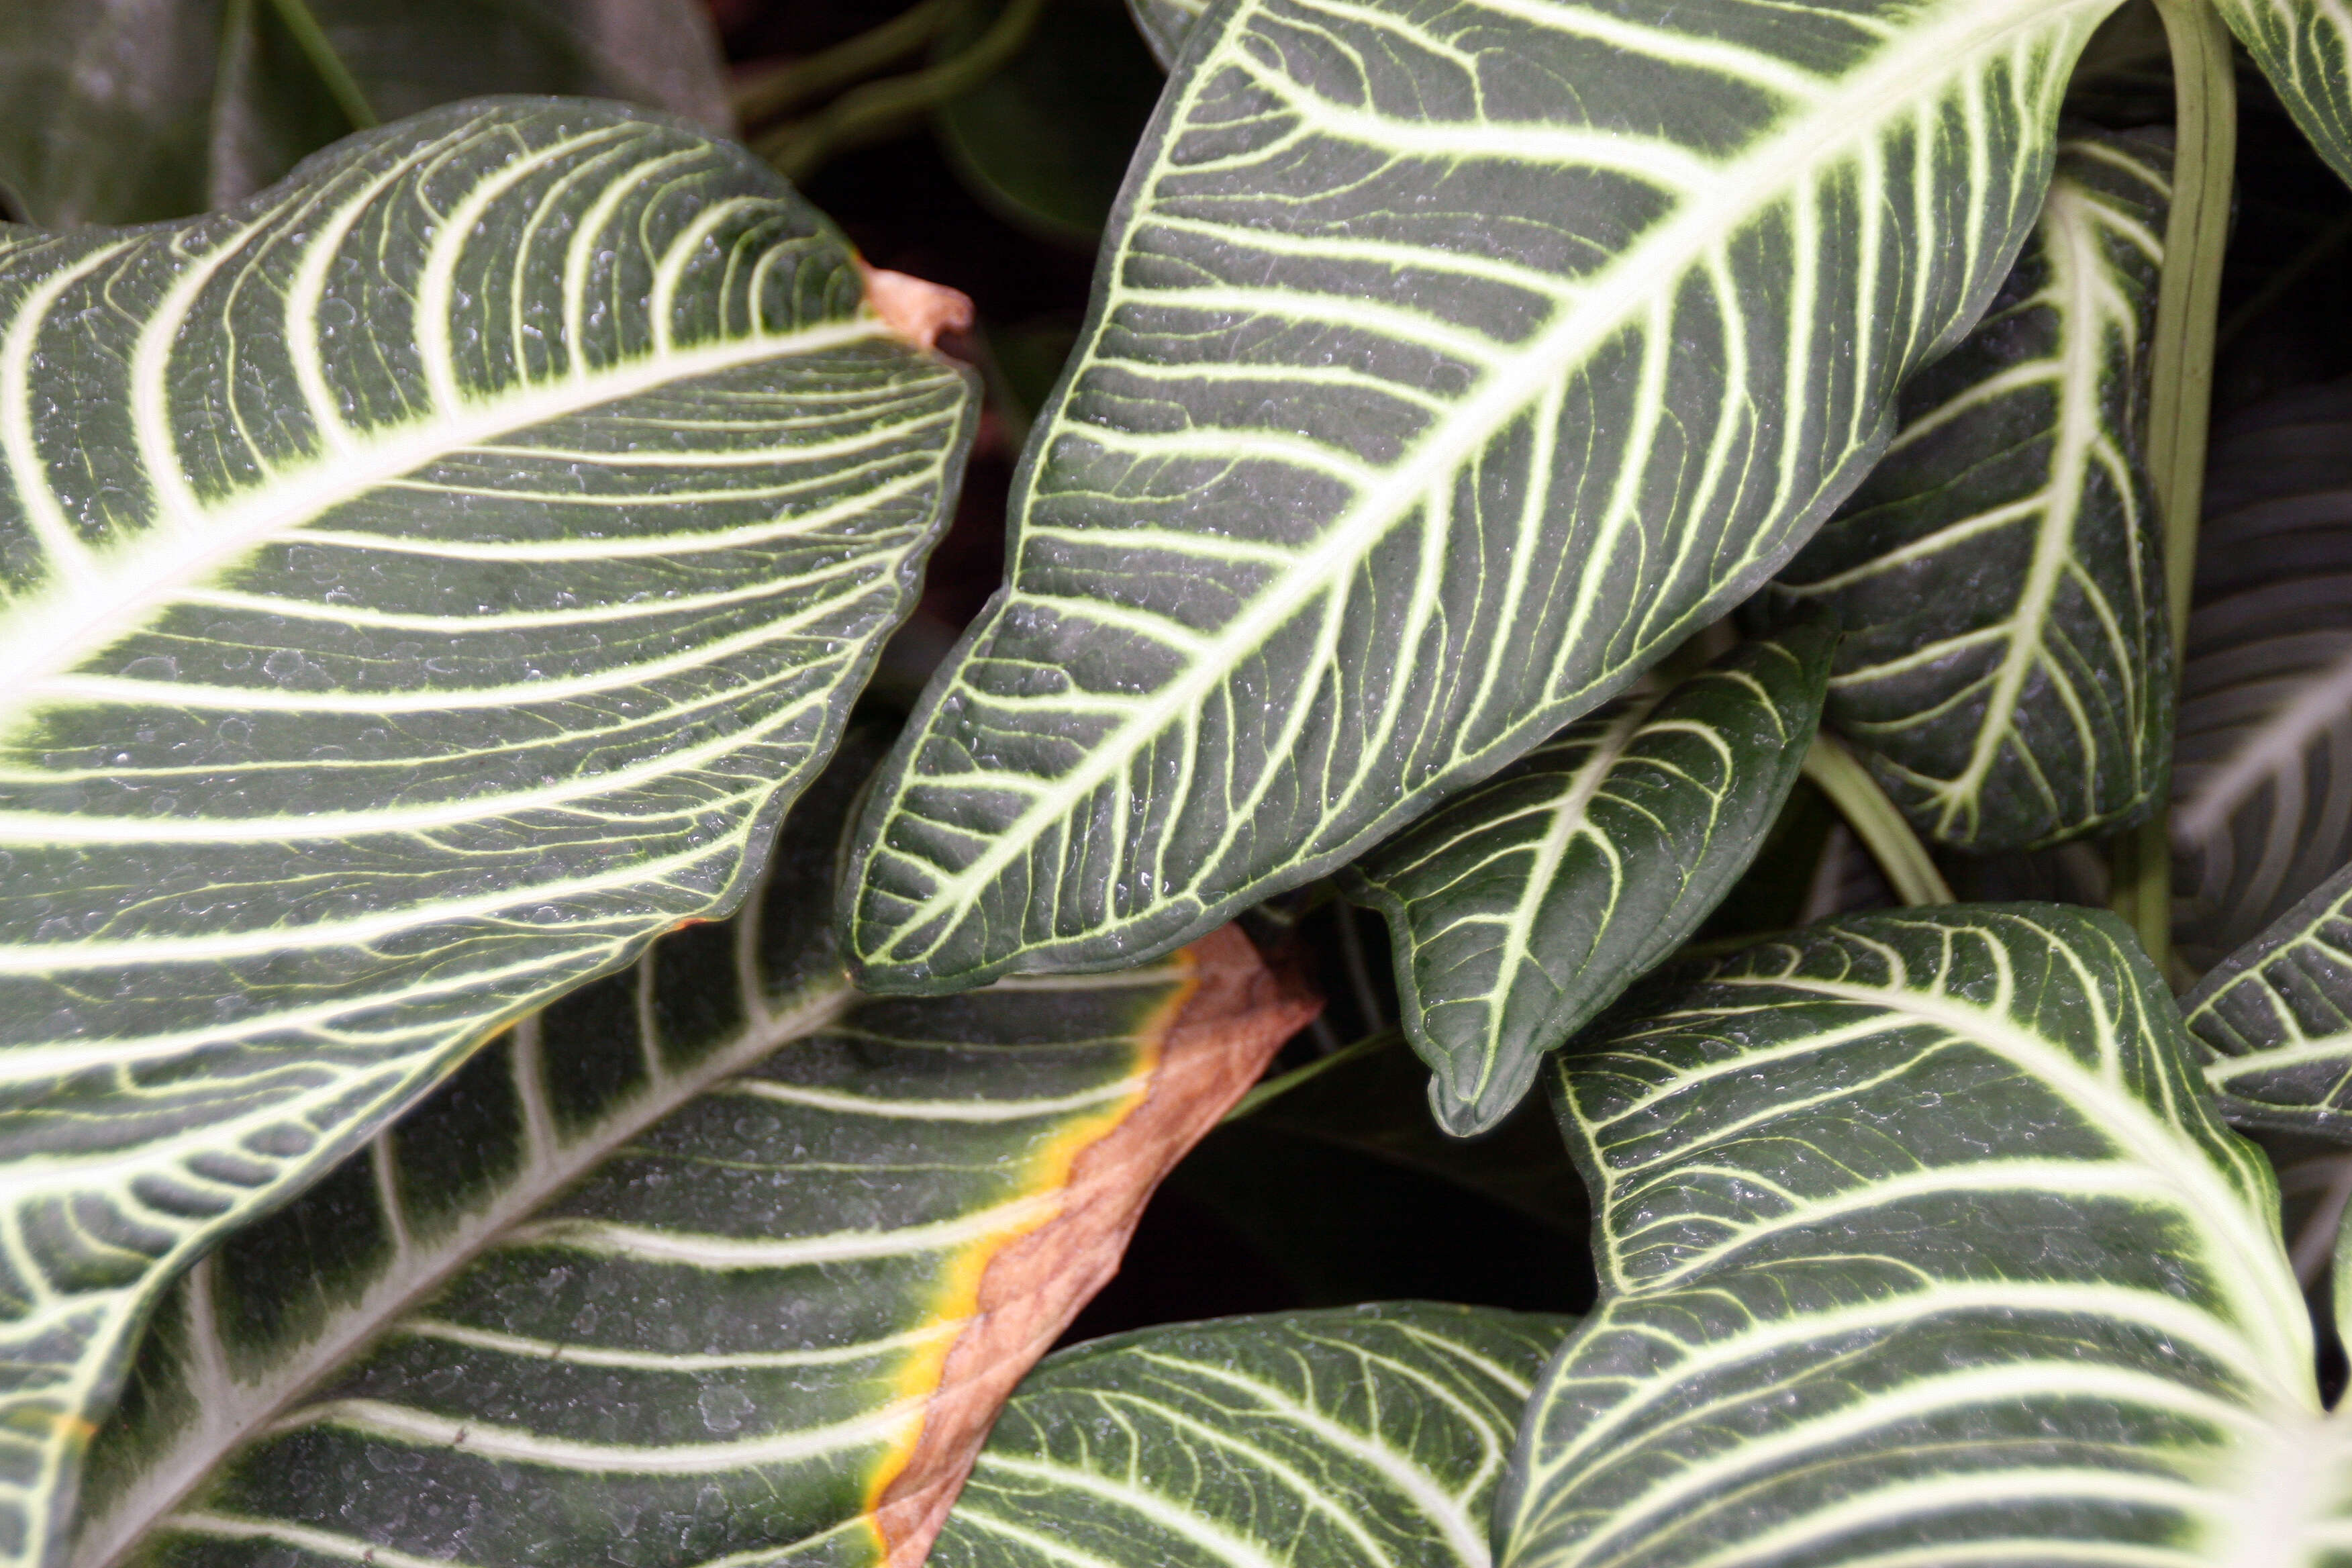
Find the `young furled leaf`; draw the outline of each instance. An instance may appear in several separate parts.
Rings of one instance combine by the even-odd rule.
[[[2217,966],[2181,1003],[2191,1031],[2216,1054],[2205,1070],[2232,1121],[2352,1142],[2352,865],[2322,884],[2263,934]]]
[[[2186,957],[2206,966],[2254,940],[2352,858],[2352,382],[2288,393],[2247,411],[2215,440],[2182,686],[2170,821],[2176,858],[2176,930]]]
[[[696,0],[627,0],[626,4],[580,4],[573,0],[301,0],[320,31],[309,44],[288,26],[280,0],[11,0],[0,9],[0,181],[24,218],[50,228],[171,219],[241,202],[284,175],[302,158],[370,121],[352,118],[359,108],[384,121],[450,102],[493,93],[565,94],[625,100],[682,115],[717,133],[732,130],[723,67],[707,8]]]
[[[2270,82],[2293,118],[2325,159],[2348,183],[2352,183],[2352,10],[2340,0],[2214,0],[2215,5]]]
[[[1980,314],[2040,208],[2068,65],[2112,0],[1862,0],[1832,10],[1717,0],[1632,15],[1598,0],[1475,0],[1432,11],[1390,0],[1240,0],[1183,56],[1130,174],[1080,347],[1015,479],[1012,582],[937,677],[873,799],[844,909],[864,983],[896,991],[952,990],[1007,972],[1109,968],[1168,950],[1272,893],[1330,871],[1591,710],[1769,576],[1861,479],[1890,436],[1894,389]]]
[[[1957,351],[1923,371],[1903,391],[1904,429],[1853,500],[1775,581],[1776,599],[1835,606],[1847,630],[1831,685],[1827,716],[1917,827],[1938,841],[1976,851],[2032,847],[2120,826],[2144,816],[2167,777],[2174,680],[2158,526],[2139,452],[2147,362],[2168,200],[2168,147],[2146,138],[2100,135],[2066,142],[2034,237],[1984,321]]]
[[[1150,1190],[1313,1009],[1227,930],[1148,973],[935,1001],[860,1003],[846,986],[824,919],[845,804],[866,770],[845,768],[795,815],[767,886],[742,916],[665,937],[633,971],[576,992],[473,1058],[446,1086],[286,1211],[239,1233],[173,1290],[142,1347],[123,1413],[100,1435],[73,1562],[84,1565],[290,1559],[512,1565],[608,1562],[651,1540],[672,1565],[804,1552],[826,1563],[917,1563],[1004,1394],[1109,1274]]]
[[[1655,695],[1632,697],[1571,727],[1489,782],[1451,801],[1347,873],[1349,893],[1389,920],[1405,1034],[1431,1068],[1430,1104],[1446,1129],[1465,1137],[1493,1128],[1525,1095],[1544,1053],[1554,1049],[1692,933],[1752,859],[1795,782],[1818,721],[1838,630],[1825,616],[1772,641],[1744,644],[1707,668]]]
[[[1570,1321],[1476,1308],[1407,1302],[1157,1328],[1077,1346],[1043,1363],[1008,1404],[932,1553],[932,1568],[1260,1568],[1277,1562],[1299,1568],[1486,1568],[1491,1500],[1531,1382]]]
[[[47,1560],[91,1419],[111,1403],[130,1331],[164,1282],[219,1237],[336,1163],[502,1024],[633,957],[660,931],[740,902],[786,804],[823,763],[881,644],[906,611],[971,437],[970,377],[898,338],[867,303],[856,258],[834,228],[744,152],[613,105],[533,99],[460,105],[352,141],[250,205],[178,226],[0,236],[0,1130],[8,1182],[0,1258],[0,1349],[14,1369],[0,1400],[0,1563]]]
[[[1843,921],[1765,943],[1648,995],[1554,1069],[1560,1114],[1596,1203],[1602,1302],[1542,1377],[1497,1506],[1497,1561],[1510,1568],[2011,1563],[2127,1565],[2336,1562],[2352,1532],[2352,1430],[2320,1405],[2309,1318],[2277,1233],[2277,1193],[2263,1156],[2219,1122],[2164,985],[2113,916],[2049,905],[1955,907]]]

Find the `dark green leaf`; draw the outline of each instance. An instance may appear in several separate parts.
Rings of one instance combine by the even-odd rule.
[[[1346,879],[1350,896],[1381,911],[1391,925],[1405,1032],[1432,1070],[1429,1102],[1443,1125],[1465,1137],[1492,1128],[1523,1099],[1541,1059],[1690,936],[1753,858],[1795,781],[1819,718],[1837,628],[1824,618],[1774,641],[1746,644],[1666,691],[1627,699],[1575,726],[1373,852]]]
[[[2348,183],[2352,183],[2352,10],[2340,0],[2214,0],[2217,7],[2270,81],[2284,106],[2321,154]]]
[[[875,796],[845,910],[865,982],[904,992],[959,988],[1005,972],[1108,968],[1167,950],[1275,892],[1330,871],[1583,715],[1762,583],[1860,480],[1891,434],[1894,389],[1980,313],[2024,238],[2048,178],[2054,110],[2074,53],[2113,0],[1859,0],[1834,12],[1714,4],[1631,17],[1603,0],[1480,0],[1436,11],[1352,0],[1244,0],[1172,79],[1133,171],[1071,375],[1034,430],[1013,493],[1013,580],[938,678]]]
[[[2034,238],[1976,332],[1904,388],[1902,432],[1855,497],[1777,579],[1776,598],[1833,606],[1848,629],[1830,689],[1828,716],[1918,829],[1967,850],[2021,849],[2112,828],[2144,816],[2166,777],[2174,689],[2158,525],[2140,454],[2149,339],[2168,203],[2168,146],[2144,137],[2087,136],[2066,142]]]
[[[2191,1030],[2217,1054],[2205,1070],[2233,1121],[2352,1142],[2352,867],[2347,867],[2321,885],[2268,930],[2211,971],[2182,1004]]]

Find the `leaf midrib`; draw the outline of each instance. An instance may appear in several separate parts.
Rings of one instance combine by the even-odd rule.
[[[1025,858],[1044,825],[1126,767],[1126,758],[1181,713],[1197,711],[1239,653],[1256,646],[1353,566],[1410,506],[1388,507],[1385,496],[1420,497],[1514,411],[1542,394],[1565,370],[1672,295],[1695,262],[1786,197],[1790,185],[1875,134],[1887,113],[1918,104],[1920,81],[1945,82],[2011,35],[2049,26],[2068,13],[2106,9],[2113,0],[2011,1],[1990,10],[1979,4],[1945,6],[1945,26],[1914,28],[1796,117],[1797,125],[1722,168],[1708,198],[1692,202],[1623,255],[1542,335],[1417,442],[1383,487],[1349,508],[1299,561],[1209,640],[1215,658],[1191,658],[1173,680],[1139,703],[1059,778],[995,833],[983,852],[960,872],[931,868],[932,891],[895,924],[900,931],[918,928],[944,906],[965,908],[1016,858]],[[1244,27],[1237,13],[1214,47],[1199,61],[1167,121],[1174,136],[1189,123],[1198,98],[1237,47]],[[949,920],[920,952],[898,955],[897,963],[921,962],[954,938],[958,922]],[[1092,344],[1066,384],[1075,385],[1095,363]],[[1629,508],[1613,500],[1614,531],[1628,525]],[[1136,219],[1139,231],[1150,222],[1148,207]]]

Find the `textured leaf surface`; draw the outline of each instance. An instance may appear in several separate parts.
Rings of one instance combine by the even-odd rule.
[[[2252,941],[2352,858],[2352,382],[2283,395],[2237,418],[2215,440],[2179,717],[2171,822],[2176,858],[2176,928],[2186,957],[2208,966]]]
[[[2139,452],[2146,402],[2146,363],[2168,197],[2169,148],[2137,137],[2103,136],[2066,142],[2034,237],[1977,331],[1903,389],[1903,430],[1853,500],[1777,579],[1776,597],[1834,606],[1847,628],[1829,696],[1829,717],[1918,828],[1940,841],[1977,852],[2034,847],[2137,821],[2165,781],[2174,691],[2158,523]]]
[[[350,132],[351,121],[268,0],[12,0],[0,9],[0,181],[28,220],[51,227],[174,218],[243,200],[286,174],[297,161]],[[500,91],[624,99],[679,113],[716,132],[731,130],[723,71],[707,8],[686,0],[304,0],[378,118],[387,121],[460,100]]]
[[[1350,895],[1381,910],[1391,925],[1404,1030],[1431,1069],[1430,1103],[1447,1129],[1465,1136],[1492,1128],[1524,1098],[1541,1059],[1690,935],[1753,858],[1794,784],[1819,716],[1837,629],[1820,620],[1777,641],[1747,644],[1665,692],[1628,698],[1566,731],[1486,784],[1458,797],[1378,850],[1348,875]]]
[[[1168,949],[1271,893],[1329,870],[1584,714],[1769,575],[1860,479],[1890,434],[1893,388],[1982,310],[2038,211],[2052,153],[2048,126],[2073,57],[2107,0],[1866,0],[1834,12],[1722,0],[1631,16],[1596,0],[1471,3],[1428,10],[1384,0],[1250,0],[1221,12],[1217,37],[1188,50],[1137,161],[1070,378],[1034,431],[1014,488],[1013,583],[937,679],[872,806],[847,914],[866,982],[897,990],[951,988],[1007,971],[1109,967]]]
[[[2216,5],[2278,93],[2280,100],[2319,152],[2347,183],[2352,183],[2352,8],[2340,0],[2215,0]]]
[[[1150,1191],[1312,1010],[1228,930],[1147,973],[936,1001],[852,1004],[824,918],[851,773],[799,812],[761,899],[741,917],[667,936],[633,970],[574,993],[472,1058],[449,1084],[285,1212],[239,1234],[177,1286],[143,1345],[125,1414],[101,1435],[77,1562],[422,1561],[525,1565],[633,1560],[682,1564],[798,1550],[794,1561],[916,1563],[1003,1397],[1110,1272]]]
[[[2269,930],[2212,971],[2182,1003],[2191,1031],[2217,1054],[2205,1070],[2233,1121],[2352,1141],[2352,866],[2325,882]]]
[[[158,1286],[214,1238],[338,1161],[494,1027],[632,957],[658,931],[739,900],[787,800],[824,761],[881,641],[903,614],[968,441],[972,400],[963,374],[893,339],[869,310],[846,242],[749,154],[606,105],[509,100],[446,110],[354,142],[250,205],[183,226],[0,238],[0,1351],[15,1368],[0,1404],[0,1560],[40,1556],[89,1416],[110,1402],[128,1327]]]
[[[1171,67],[1189,33],[1208,9],[1208,0],[1126,0],[1136,26],[1162,68]]]
[[[1074,1348],[1041,1364],[1008,1405],[934,1551],[934,1568],[1256,1568],[1277,1562],[1292,1568],[1486,1568],[1488,1512],[1516,1424],[1537,1371],[1569,1326],[1567,1320],[1435,1304],[1400,1303],[1151,1329]]]
[[[1726,960],[1704,977],[1662,988],[1559,1066],[1562,1118],[1597,1204],[1602,1301],[1538,1386],[1498,1510],[1499,1560],[1517,1568],[1576,1564],[2179,1564],[2336,1563],[2352,1536],[2352,1443],[2319,1412],[2308,1319],[2277,1235],[2277,1196],[2265,1162],[2217,1121],[2168,994],[2122,925],[2107,914],[2013,904],[1848,919]]]

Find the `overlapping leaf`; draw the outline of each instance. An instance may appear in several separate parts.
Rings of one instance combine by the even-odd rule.
[[[1109,1272],[1150,1190],[1310,1011],[1229,931],[1152,971],[1059,987],[1029,985],[951,1001],[855,1004],[823,921],[853,766],[797,809],[765,888],[741,917],[667,936],[634,969],[570,995],[476,1056],[446,1087],[286,1211],[240,1233],[174,1288],[142,1348],[125,1411],[99,1438],[77,1563],[349,1560],[528,1565],[650,1558],[677,1565],[775,1553],[829,1563],[917,1563],[1003,1395]]]
[[[2352,11],[2339,0],[2215,0],[2216,5],[2269,80],[2288,110],[2326,161],[2348,182],[2352,184]]]
[[[1820,619],[1775,641],[1747,644],[1667,691],[1629,699],[1569,729],[1484,785],[1465,794],[1375,852],[1349,875],[1349,894],[1380,910],[1391,924],[1404,1029],[1432,1071],[1430,1103],[1447,1129],[1465,1136],[1491,1129],[1522,1100],[1542,1058],[1688,937],[1751,860],[1794,784],[1818,720],[1837,629]]]
[[[2352,1137],[2352,866],[2317,888],[2266,931],[2216,967],[2182,1003],[2191,1031],[2217,1055],[2205,1070],[2233,1121],[2337,1138]]]
[[[2011,904],[1851,919],[1760,946],[1653,995],[1559,1067],[1561,1113],[1596,1201],[1603,1300],[1538,1385],[1497,1511],[1498,1560],[1513,1568],[1686,1564],[2178,1564],[2337,1562],[2352,1536],[2352,1439],[2319,1406],[2309,1321],[2276,1233],[2277,1195],[2262,1156],[2220,1124],[2161,981],[2113,917],[2055,906]]]
[[[1048,1360],[1024,1384],[1000,1420],[930,1558],[936,1568],[1253,1568],[1279,1562],[1294,1568],[1485,1568],[1489,1510],[1516,1424],[1537,1371],[1569,1325],[1565,1320],[1453,1306],[1398,1303],[1149,1330],[1078,1347]]]
[[[0,9],[0,182],[26,220],[55,227],[173,218],[241,201],[286,174],[299,159],[353,130],[351,110],[284,19],[278,0],[12,0]],[[716,132],[730,130],[724,76],[707,8],[689,0],[301,0],[327,47],[375,117],[385,121],[464,99],[498,92],[570,94],[628,100],[682,114]]]
[[[42,1558],[89,1419],[110,1402],[129,1328],[160,1284],[213,1240],[341,1158],[494,1027],[631,957],[662,929],[731,907],[788,800],[823,761],[881,641],[903,613],[970,436],[968,377],[897,338],[866,304],[856,258],[835,231],[747,154],[613,106],[540,100],[463,105],[353,142],[249,205],[178,227],[0,236],[0,1561]]]
[[[1106,967],[1166,950],[1261,898],[1345,863],[1452,791],[1486,776],[1608,697],[1768,577],[1860,479],[1890,435],[1893,389],[1980,313],[2039,210],[2066,69],[2109,0],[1867,0],[1831,12],[1728,0],[1630,16],[1598,0],[1472,3],[1430,11],[1388,0],[1254,0],[1218,11],[1218,35],[1186,52],[1133,171],[1070,378],[1035,430],[1015,489],[1013,582],[937,680],[874,801],[846,914],[866,981],[897,990],[949,989],[1008,971]]]
[[[2109,828],[2143,816],[2166,779],[2174,691],[2158,525],[2139,453],[2147,359],[2168,199],[2168,147],[2141,137],[2097,136],[2066,142],[2034,237],[1976,332],[1904,388],[1904,429],[1853,500],[1776,580],[1776,598],[1833,605],[1848,630],[1831,687],[1828,714],[1916,826],[1937,840],[1977,851],[2030,847]]]
[[[2352,383],[2291,392],[2250,410],[2221,433],[2214,445],[2179,711],[2170,824],[2176,850],[2177,934],[2189,960],[2208,966],[2252,941],[2352,858]]]
[[[1199,21],[1208,8],[1208,0],[1127,0],[1128,7],[1137,27],[1163,69],[1171,67],[1193,25]]]

